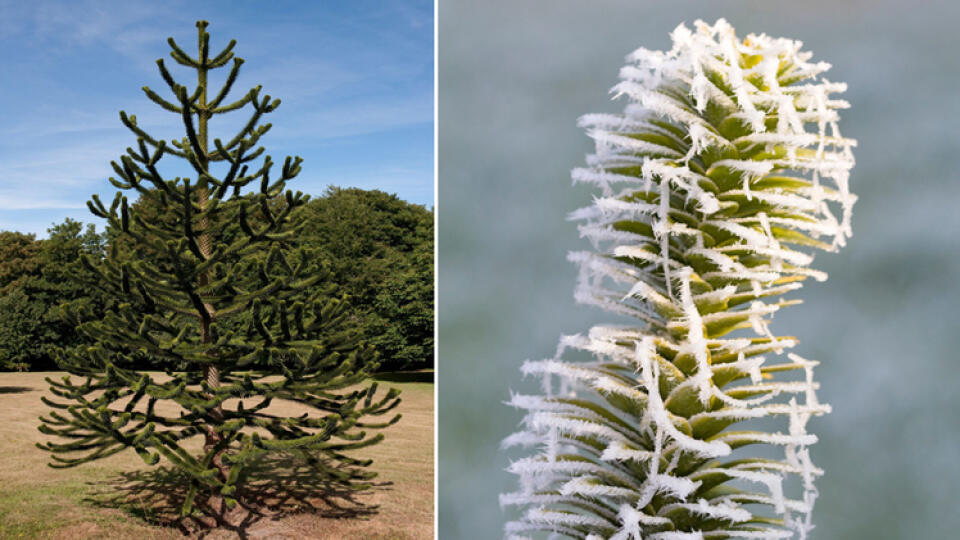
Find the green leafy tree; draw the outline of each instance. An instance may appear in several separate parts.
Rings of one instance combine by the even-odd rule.
[[[0,327],[0,368],[6,370],[27,371],[41,362],[43,357],[43,348],[38,345],[50,337],[44,334],[44,327],[40,322],[44,314],[43,305],[32,301],[21,287],[13,287],[0,297],[0,320],[4,321]]]
[[[40,261],[37,256],[41,247],[33,234],[27,234],[10,231],[0,231],[0,296],[24,279],[38,274]]]
[[[322,251],[330,261],[333,274],[348,295],[366,339],[378,349],[384,359],[383,366],[389,369],[430,367],[433,359],[433,281],[433,212],[378,190],[331,187],[323,196],[310,201],[306,209],[309,220],[299,239],[300,244],[313,246]]]
[[[28,291],[32,299],[45,307],[42,323],[52,337],[43,344],[44,367],[54,368],[52,360],[56,354],[56,349],[82,347],[92,343],[83,334],[77,331],[76,322],[68,313],[69,309],[86,313],[89,318],[98,319],[103,317],[106,307],[112,301],[96,286],[98,276],[83,263],[83,258],[88,257],[94,260],[101,260],[105,254],[105,240],[103,235],[97,233],[93,224],[89,224],[85,227],[79,222],[68,218],[62,223],[53,225],[48,231],[48,237],[41,242],[40,263],[40,277],[29,282]]]
[[[33,346],[40,310],[32,304],[22,290],[23,283],[39,274],[39,245],[34,235],[2,230],[0,234],[0,323],[0,369],[24,371],[29,368],[37,352]]]
[[[834,250],[850,236],[849,215],[855,198],[847,189],[854,142],[839,135],[837,112],[848,104],[832,96],[846,87],[820,78],[830,64],[810,62],[799,42],[752,34],[741,40],[723,19],[711,26],[698,20],[693,32],[681,24],[672,34],[673,48],[665,52],[640,49],[631,55],[614,91],[631,99],[622,115],[593,114],[580,119],[597,145],[588,167],[573,170],[574,180],[595,184],[601,191],[592,204],[572,214],[597,251],[570,253],[582,270],[575,298],[631,318],[632,325],[595,325],[587,334],[562,337],[556,358],[524,363],[523,373],[541,377],[544,394],[512,396],[511,404],[527,411],[522,429],[504,442],[535,448],[533,454],[513,462],[509,470],[520,476],[521,490],[501,496],[502,504],[521,506],[523,515],[507,524],[508,537],[524,537],[536,529],[578,539],[669,540],[807,538],[817,492],[813,480],[823,472],[811,462],[809,448],[817,438],[806,430],[809,419],[831,409],[816,398],[815,362],[785,351],[797,345],[797,338],[773,335],[767,323],[774,312],[797,301],[781,297],[798,289],[805,277],[827,278],[811,267],[810,248]]]
[[[399,402],[396,390],[378,396],[376,384],[361,385],[377,364],[372,348],[359,344],[356,333],[343,325],[349,314],[345,301],[331,296],[331,286],[317,287],[330,276],[307,249],[287,250],[284,244],[302,228],[301,208],[309,198],[284,188],[300,171],[301,158],[287,158],[276,175],[269,155],[257,166],[251,166],[265,151],[257,142],[271,127],[259,121],[280,104],[254,88],[232,103],[225,102],[243,61],[233,55],[234,40],[217,55],[210,54],[206,21],[199,21],[197,57],[191,57],[170,38],[172,59],[195,72],[197,83],[193,90],[178,84],[161,59],[156,65],[175,98],[170,102],[145,86],[146,96],[182,120],[186,137],[170,141],[154,138],[138,126],[136,118],[120,112],[121,122],[137,136],[137,144],[112,166],[118,177],[109,179],[115,187],[150,198],[157,207],[175,211],[140,215],[120,191],[108,206],[94,196],[88,207],[134,245],[144,247],[141,258],[124,257],[117,242],[102,263],[86,258],[107,294],[117,300],[103,318],[82,323],[79,329],[97,343],[79,352],[66,350],[58,358],[65,369],[81,379],[48,380],[55,398],[46,402],[53,409],[39,429],[55,439],[38,446],[51,452],[53,468],[76,466],[132,448],[151,466],[164,457],[190,480],[182,510],[185,515],[199,510],[220,521],[233,522],[247,510],[243,505],[249,466],[271,452],[287,452],[310,463],[321,474],[351,490],[369,487],[370,461],[349,457],[350,451],[382,441],[383,435],[370,432],[399,420],[399,414],[378,422],[369,418],[388,414]],[[228,139],[212,138],[209,129],[214,117],[249,106],[253,109],[240,131]],[[165,157],[180,158],[194,170],[195,178],[164,178],[157,164]],[[313,412],[295,417],[274,414],[269,406],[276,400],[296,402]],[[215,94],[208,92],[208,73],[232,61],[223,86]],[[132,351],[151,357],[152,364],[166,369],[165,376],[134,369],[138,359]],[[196,436],[203,440],[199,456],[186,450],[185,443]],[[245,315],[249,326],[240,329],[234,322]],[[302,290],[312,290],[310,297],[295,297]]]
[[[34,240],[32,235],[14,235],[4,233],[11,241],[6,244],[7,257],[1,271],[7,284],[0,293],[0,365],[5,369],[32,370],[55,369],[54,352],[59,347],[77,347],[84,341],[73,323],[67,319],[61,307],[67,302],[83,309],[95,317],[102,316],[105,300],[104,296],[91,286],[94,275],[80,264],[80,257],[85,254],[97,258],[103,256],[103,239],[90,224],[85,230],[80,222],[68,219],[63,223],[48,228],[48,239]]]
[[[394,257],[396,263],[381,283],[366,325],[368,337],[381,354],[390,361],[384,364],[389,368],[408,368],[420,369],[432,366],[434,339],[433,297],[434,293],[433,274],[433,255],[432,242],[423,242],[403,257]]]

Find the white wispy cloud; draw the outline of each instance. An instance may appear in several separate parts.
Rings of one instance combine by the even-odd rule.
[[[197,6],[178,0],[162,3],[91,0],[28,2],[0,0],[0,46],[27,70],[22,73],[17,86],[0,89],[0,210],[19,214],[14,223],[49,223],[50,210],[81,211],[90,193],[110,194],[115,190],[105,181],[113,172],[109,164],[136,142],[134,136],[119,123],[118,110],[137,115],[139,124],[159,138],[183,137],[177,116],[160,110],[137,89],[144,84],[165,95],[167,91],[153,62],[169,51],[164,39],[171,34],[189,51],[195,46],[195,19],[217,12],[211,19],[212,47],[222,47],[230,36],[238,37],[237,53],[248,60],[236,85],[236,96],[257,83],[285,104],[265,121],[277,123],[272,135],[263,141],[269,149],[284,154],[283,145],[293,142],[310,162],[311,149],[354,138],[432,122],[432,55],[428,45],[432,35],[432,9],[392,1],[377,2],[374,9],[336,8],[327,16],[311,5],[269,13],[269,23],[255,19],[249,9],[222,10],[226,1]],[[432,201],[432,175],[397,170],[371,173],[377,167],[388,169],[375,151],[368,157],[375,167],[344,170],[328,183],[384,189],[406,197]],[[246,118],[244,114],[218,116],[214,134],[221,137]],[[177,78],[189,84],[182,67],[169,64]],[[22,216],[33,211],[44,217],[25,221]],[[0,229],[9,224],[0,217]]]
[[[47,209],[78,209],[85,208],[85,204],[80,204],[75,200],[66,201],[62,200],[38,200],[31,196],[25,197],[20,194],[10,194],[0,193],[0,210],[24,210]]]
[[[286,119],[286,123],[277,129],[278,136],[287,137],[300,137],[307,136],[318,139],[328,139],[378,133],[406,126],[430,123],[433,118],[432,104],[426,104],[422,98],[414,96],[390,102],[371,103],[363,101],[332,105],[322,108],[318,108]]]

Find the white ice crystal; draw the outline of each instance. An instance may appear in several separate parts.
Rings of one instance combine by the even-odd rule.
[[[506,524],[506,536],[519,539],[537,531],[586,540],[680,540],[722,538],[808,538],[816,492],[813,482],[823,472],[810,461],[809,446],[818,439],[806,429],[809,418],[831,411],[816,399],[815,362],[785,351],[797,345],[795,338],[774,336],[768,324],[774,312],[799,301],[780,298],[799,288],[804,277],[827,278],[812,267],[810,248],[835,250],[850,236],[850,212],[856,198],[848,189],[854,141],[839,134],[839,111],[850,105],[832,96],[847,88],[822,77],[830,64],[814,62],[798,41],[752,34],[741,40],[723,19],[712,25],[697,21],[692,30],[681,24],[672,32],[673,48],[665,52],[640,49],[629,55],[613,93],[628,98],[623,114],[589,114],[578,121],[597,145],[586,166],[572,171],[573,181],[595,185],[601,190],[591,205],[570,214],[596,251],[571,253],[568,258],[580,267],[575,299],[638,320],[640,326],[596,326],[585,335],[564,336],[553,359],[524,362],[522,373],[541,379],[542,395],[513,395],[509,403],[526,412],[520,430],[503,441],[505,447],[520,446],[534,451],[508,468],[520,477],[520,490],[500,496],[502,505],[521,507],[521,517]],[[763,430],[735,425],[764,418],[782,419],[782,427]],[[782,459],[759,458],[758,445],[782,448]],[[594,357],[589,361],[564,359],[578,350]]]

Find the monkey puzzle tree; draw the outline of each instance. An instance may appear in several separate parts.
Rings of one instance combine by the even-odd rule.
[[[308,461],[332,480],[355,490],[369,486],[368,460],[351,459],[346,453],[383,439],[366,431],[397,422],[399,414],[379,423],[364,418],[386,414],[400,402],[395,389],[377,397],[375,384],[359,386],[376,366],[374,351],[358,343],[356,331],[346,326],[346,301],[332,297],[326,269],[306,249],[290,250],[285,244],[303,224],[297,211],[309,198],[284,188],[300,171],[301,159],[287,157],[278,176],[271,178],[273,163],[266,155],[258,168],[248,165],[265,152],[256,143],[271,127],[260,119],[280,105],[257,86],[232,103],[225,102],[243,62],[232,53],[235,41],[211,57],[206,21],[199,21],[198,57],[191,57],[169,38],[172,59],[196,72],[197,84],[192,91],[176,82],[161,58],[156,65],[174,97],[171,102],[144,86],[148,98],[181,118],[186,137],[168,142],[151,136],[139,126],[135,116],[120,113],[121,122],[137,136],[137,144],[112,165],[117,175],[110,183],[122,190],[133,190],[172,211],[142,217],[120,191],[108,207],[95,194],[87,206],[138,247],[138,257],[125,256],[115,242],[104,262],[88,261],[103,289],[118,300],[103,319],[80,323],[80,330],[97,343],[80,351],[61,351],[59,363],[79,379],[48,380],[57,399],[44,401],[55,410],[41,420],[40,431],[67,441],[48,441],[38,446],[51,452],[52,467],[71,467],[133,448],[151,466],[164,457],[190,480],[182,511],[185,516],[198,509],[223,521],[242,500],[247,467],[270,452],[289,452]],[[210,138],[210,120],[249,105],[253,110],[240,131],[228,139]],[[165,156],[180,158],[194,170],[195,178],[164,178],[157,164]],[[310,412],[292,418],[271,412],[270,404],[276,400],[295,402]],[[210,99],[208,73],[232,61],[224,86]],[[166,376],[133,369],[145,354]],[[195,437],[203,440],[199,456],[187,450],[185,443]]]

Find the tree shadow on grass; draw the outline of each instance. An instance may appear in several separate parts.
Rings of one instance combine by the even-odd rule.
[[[22,393],[29,392],[35,389],[31,387],[17,386],[0,386],[0,395],[5,394],[9,394]]]
[[[377,492],[389,490],[393,482],[368,482],[369,488],[362,491],[352,490],[333,480],[316,468],[290,455],[269,456],[249,470],[249,478],[242,491],[238,492],[239,503],[230,524],[218,525],[234,532],[242,539],[248,538],[248,529],[265,521],[275,521],[294,514],[312,513],[322,518],[333,519],[367,518],[377,513],[379,506],[363,499],[369,499]],[[187,475],[173,467],[163,466],[144,471],[124,472],[104,481],[88,483],[95,491],[83,501],[99,508],[117,509],[151,524],[178,529],[181,533],[203,538],[213,531],[207,518],[180,517],[180,509],[188,491],[189,480]]]

